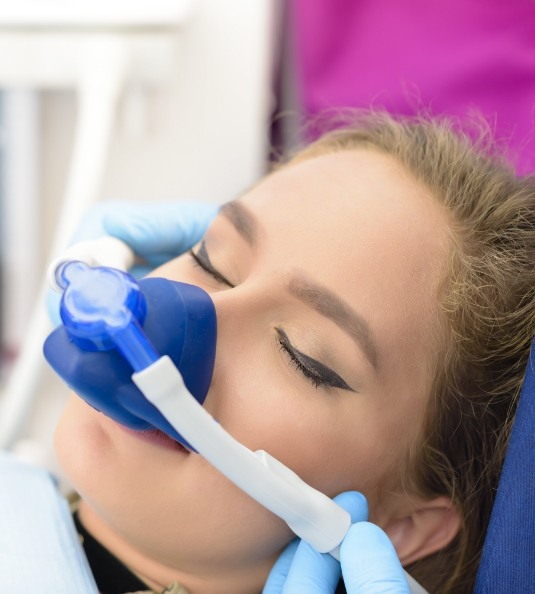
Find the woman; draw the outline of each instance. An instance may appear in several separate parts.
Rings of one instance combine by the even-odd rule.
[[[402,562],[430,592],[470,592],[534,328],[533,269],[535,193],[532,181],[519,179],[506,167],[482,155],[442,123],[397,122],[380,115],[362,117],[356,125],[323,137],[237,200],[224,206],[202,241],[189,253],[157,269],[154,274],[199,285],[212,295],[218,318],[218,341],[214,376],[205,406],[224,428],[250,449],[265,449],[329,496],[355,489],[368,496],[371,520],[385,528]],[[59,459],[81,498],[79,524],[146,586],[158,591],[176,581],[192,593],[259,593],[277,554],[292,537],[287,527],[232,485],[200,457],[161,439],[157,444],[127,431],[73,396],[58,427],[56,442]]]

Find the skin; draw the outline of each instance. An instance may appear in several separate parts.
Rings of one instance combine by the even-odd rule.
[[[298,163],[270,175],[239,200],[259,226],[252,236],[232,208],[220,214],[195,252],[206,258],[234,287],[212,277],[187,254],[161,267],[153,274],[199,285],[212,294],[218,317],[218,341],[214,376],[205,406],[224,428],[251,450],[266,449],[314,486],[331,496],[353,488],[367,495],[373,521],[404,533],[402,521],[420,503],[415,496],[389,494],[388,484],[396,482],[409,447],[418,441],[432,377],[431,370],[437,350],[437,293],[450,245],[447,215],[433,198],[389,156],[363,149],[325,155]],[[177,579],[194,594],[259,593],[278,552],[293,537],[286,525],[246,496],[197,455],[143,441],[72,396],[57,429],[56,442],[59,461],[82,498],[80,518],[97,538],[156,590]],[[334,321],[305,299],[311,281],[328,289],[365,320],[370,332],[356,340],[347,331],[347,320]],[[348,388],[315,386],[293,363],[280,343],[283,330],[293,348],[317,360],[343,378]]]

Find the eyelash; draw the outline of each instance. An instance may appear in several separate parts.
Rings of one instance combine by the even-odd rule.
[[[327,386],[328,384],[314,372],[304,365],[296,355],[283,340],[279,338],[278,341],[280,350],[284,352],[294,366],[315,388],[319,388],[321,386]]]
[[[214,268],[206,255],[206,259],[201,256],[200,253],[196,253],[191,249],[187,252],[193,260],[194,264],[200,268],[206,273],[219,283],[223,284],[232,288],[235,286],[218,271]],[[204,242],[202,242],[199,251],[204,247]]]
[[[338,374],[331,369],[320,362],[299,351],[290,342],[285,332],[280,328],[276,328],[278,336],[279,348],[287,355],[291,362],[301,373],[305,378],[317,388],[321,387],[330,388],[337,388],[355,392]]]

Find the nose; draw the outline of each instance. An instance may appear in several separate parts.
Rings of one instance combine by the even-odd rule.
[[[258,365],[262,346],[266,341],[273,318],[275,302],[262,285],[258,283],[246,283],[231,289],[214,293],[211,296],[215,307],[217,319],[217,339],[214,369],[211,384],[204,405],[215,418],[221,420],[219,414],[239,389],[240,384],[239,380],[240,374],[245,374],[251,365]]]

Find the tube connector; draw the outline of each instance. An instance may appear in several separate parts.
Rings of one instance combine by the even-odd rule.
[[[67,333],[78,346],[88,351],[102,351],[118,348],[135,370],[143,369],[158,359],[158,355],[141,327],[146,314],[146,302],[135,279],[126,273],[113,268],[99,267],[93,268],[80,261],[63,262],[56,269],[55,275],[58,286],[64,291],[60,307],[60,315]]]
[[[133,266],[135,257],[132,249],[124,242],[112,236],[104,236],[93,240],[83,241],[75,244],[64,251],[61,256],[53,260],[48,269],[47,274],[49,283],[52,289],[58,293],[62,293],[64,289],[59,282],[59,277],[62,267],[67,263],[74,261],[83,262],[91,267],[99,267],[105,266],[117,269],[123,271],[127,271]]]

